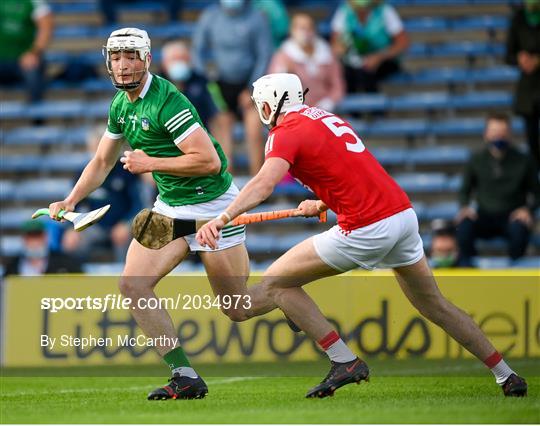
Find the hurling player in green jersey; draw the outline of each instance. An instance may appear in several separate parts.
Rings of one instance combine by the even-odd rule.
[[[108,127],[101,140],[95,156],[88,164],[71,192],[65,200],[50,204],[51,217],[56,220],[60,210],[73,211],[77,203],[101,185],[120,155],[123,141],[127,141],[133,150],[123,152],[121,160],[125,169],[134,174],[151,172],[160,192],[152,210],[172,218],[191,219],[214,217],[223,211],[239,192],[227,170],[227,160],[220,146],[203,126],[197,112],[187,98],[176,89],[172,83],[147,71],[151,60],[149,37],[145,31],[134,28],[125,28],[113,32],[108,39],[104,51],[108,72],[115,87],[119,90],[112,101],[109,112]],[[172,370],[172,379],[167,385],[153,391],[148,395],[149,399],[201,398],[207,393],[207,386],[191,366],[184,352],[177,342],[177,334],[169,315],[165,309],[139,309],[137,300],[155,298],[155,285],[185,258],[189,251],[198,251],[207,272],[215,296],[241,295],[243,304],[257,303],[258,297],[248,292],[245,282],[249,273],[249,261],[245,245],[245,226],[224,228],[219,251],[200,246],[193,235],[176,239],[158,251],[145,248],[135,240],[130,243],[125,266],[119,285],[121,293],[132,300],[132,313],[138,324],[148,337],[155,338],[169,337],[156,349]],[[231,319],[236,320],[237,310],[223,310]]]

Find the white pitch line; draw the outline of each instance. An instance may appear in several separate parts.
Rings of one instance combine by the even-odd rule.
[[[58,394],[87,393],[107,391],[130,391],[145,390],[149,391],[151,384],[146,385],[133,386],[121,387],[108,387],[105,389],[101,387],[89,388],[84,388],[62,389],[56,390],[50,388],[46,390],[23,391],[7,393],[4,391],[3,393],[5,397],[33,395]],[[205,382],[209,385],[216,385],[244,381],[260,379],[264,377],[246,376],[248,377],[232,377],[214,380],[208,380]]]

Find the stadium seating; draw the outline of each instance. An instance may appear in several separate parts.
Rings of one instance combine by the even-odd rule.
[[[519,71],[502,63],[504,34],[508,25],[508,6],[514,0],[455,0],[450,3],[440,0],[391,0],[404,18],[405,29],[411,34],[412,44],[402,60],[404,71],[385,82],[381,94],[349,94],[337,107],[337,111],[348,119],[373,154],[389,171],[411,196],[420,222],[427,249],[430,245],[428,222],[436,218],[453,219],[458,209],[455,193],[461,182],[461,169],[473,150],[480,146],[486,111],[510,111],[512,102],[512,86],[519,76]],[[99,47],[115,26],[102,26],[97,1],[71,2],[51,0],[57,20],[52,48],[46,52],[47,63],[56,71],[69,61],[77,61],[101,70],[100,76],[76,83],[55,79],[48,83],[48,99],[38,104],[25,104],[21,85],[5,89],[10,98],[0,101],[1,141],[4,150],[0,167],[0,201],[5,205],[0,214],[1,245],[3,255],[15,254],[21,245],[17,230],[35,209],[64,196],[70,190],[73,177],[87,161],[85,142],[88,131],[96,123],[105,123],[111,96],[116,91],[103,71],[103,58]],[[183,10],[188,19],[177,22],[164,22],[165,9],[162,3],[148,1],[125,5],[121,19],[123,25],[147,28],[153,40],[153,63],[160,62],[160,42],[171,37],[189,38],[194,30],[196,17],[212,0],[183,0]],[[252,267],[263,268],[285,250],[322,228],[315,218],[291,219],[250,227],[247,244],[253,256]],[[274,196],[257,210],[271,210],[294,207],[303,198],[312,196],[309,191],[296,182],[284,182],[277,186]],[[479,267],[521,266],[530,267],[538,266],[538,257],[528,257],[512,266],[503,256],[505,243],[495,240],[481,242],[480,247],[492,256],[477,258]],[[328,36],[330,32],[330,17],[337,4],[323,0],[295,0],[294,10],[317,10],[321,35]],[[239,146],[235,153],[235,182],[241,188],[247,181],[248,156]],[[117,264],[92,264],[86,267],[87,272],[105,273],[119,270]],[[178,271],[199,271],[200,263],[187,261]],[[521,120],[516,119],[511,123],[517,139],[521,138],[523,127]],[[243,126],[237,125],[233,134],[236,141],[244,140]],[[533,253],[540,254],[540,236],[534,235],[532,243]],[[37,119],[45,121],[39,128],[31,124]],[[330,225],[336,218],[332,212],[329,216]]]

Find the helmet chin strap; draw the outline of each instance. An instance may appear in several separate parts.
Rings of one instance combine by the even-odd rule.
[[[271,129],[276,126],[277,120],[281,112],[284,102],[288,95],[288,91],[285,91],[282,96],[278,103],[276,110],[272,119],[269,125],[270,130]]]
[[[303,93],[303,98],[302,102],[305,103],[305,99],[306,95],[309,91],[309,88],[306,88]]]

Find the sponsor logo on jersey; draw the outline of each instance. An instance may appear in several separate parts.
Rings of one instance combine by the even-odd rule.
[[[142,118],[141,120],[141,124],[142,128],[144,131],[148,131],[150,127],[150,123],[149,119],[145,118]]]
[[[121,117],[118,117],[117,122],[119,124],[125,124],[125,120],[123,116],[119,116]]]

